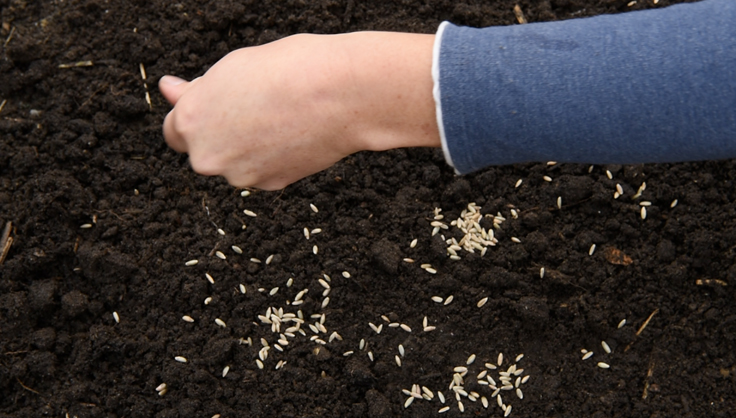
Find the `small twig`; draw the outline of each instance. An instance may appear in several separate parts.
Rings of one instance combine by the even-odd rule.
[[[149,110],[152,110],[152,104],[148,87],[147,82],[147,76],[144,65],[140,62],[139,67],[145,90],[145,99],[149,107]]]
[[[22,388],[38,395],[40,395],[41,394],[37,391],[28,387],[29,386],[24,385],[22,381],[18,378],[16,378],[17,382],[21,385]]]
[[[658,313],[659,309],[658,308],[653,311],[639,329],[635,335],[638,336],[642,333],[649,323],[653,317],[654,315]]]
[[[521,24],[525,24],[528,22],[527,21],[519,5],[518,4],[514,6],[513,10],[518,22]]]
[[[5,106],[7,102],[7,99],[4,99],[0,105],[0,113],[1,113]]]
[[[4,44],[4,48],[7,47],[8,44],[12,38],[13,35],[15,30],[15,27],[12,27],[10,32]]]
[[[650,361],[650,363],[645,380],[645,383],[642,395],[643,400],[647,399],[648,395],[648,390],[650,386],[649,381],[653,374],[653,369],[655,365],[654,361]]]
[[[2,265],[7,255],[14,240],[10,235],[12,228],[12,222],[8,221],[0,237],[0,248],[2,249],[0,253],[0,265]]]
[[[86,60],[88,61],[81,61],[73,63],[63,64],[61,64],[57,67],[61,69],[66,69],[80,67],[89,67],[94,66],[94,62],[90,60]]]

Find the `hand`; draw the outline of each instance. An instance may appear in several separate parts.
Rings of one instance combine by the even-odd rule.
[[[160,92],[175,106],[164,121],[164,137],[173,150],[188,153],[194,170],[204,175],[222,175],[234,186],[275,190],[332,165],[349,154],[362,150],[381,150],[400,146],[439,145],[434,109],[430,69],[433,36],[369,32],[344,35],[297,35],[262,46],[237,50],[227,55],[201,77],[190,82],[169,76],[162,77],[159,84]]]

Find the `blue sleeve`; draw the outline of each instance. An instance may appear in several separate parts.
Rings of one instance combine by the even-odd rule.
[[[446,158],[458,173],[467,173],[487,166],[535,161],[549,161],[589,163],[617,163],[672,162],[736,157],[736,0],[708,0],[659,9],[563,21],[478,29],[442,23],[435,46],[433,70],[439,127]]]

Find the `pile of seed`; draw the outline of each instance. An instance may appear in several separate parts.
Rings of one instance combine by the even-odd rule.
[[[494,235],[494,229],[498,229],[506,219],[500,212],[495,215],[485,215],[485,217],[481,214],[481,207],[472,202],[461,213],[459,217],[451,222],[450,225],[458,229],[463,233],[463,237],[459,241],[454,237],[447,239],[443,238],[448,246],[447,251],[448,256],[454,260],[461,260],[458,252],[464,250],[468,252],[473,253],[480,250],[481,256],[485,255],[488,247],[495,246],[498,242]],[[433,221],[429,224],[433,227],[432,236],[436,235],[442,230],[448,230],[449,226],[443,222],[444,216],[441,208],[435,208],[433,212]],[[492,229],[487,229],[480,225],[484,218],[489,218],[492,220]]]

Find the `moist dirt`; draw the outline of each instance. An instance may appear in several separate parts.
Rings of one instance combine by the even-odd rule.
[[[425,417],[438,415],[440,389],[450,409],[444,416],[503,416],[489,386],[477,383],[477,374],[504,353],[503,366],[488,373],[497,380],[520,353],[523,400],[512,390],[500,392],[513,417],[729,417],[735,412],[736,306],[734,302],[736,230],[736,167],[733,161],[627,166],[549,165],[545,162],[492,168],[462,177],[455,176],[438,150],[412,149],[353,155],[331,168],[277,192],[254,192],[246,198],[219,178],[200,177],[191,170],[186,157],[168,150],[160,132],[168,106],[155,87],[163,73],[195,78],[230,50],[265,43],[298,32],[333,33],[359,30],[434,31],[441,20],[475,26],[517,24],[512,2],[504,1],[160,1],[1,1],[0,8],[0,229],[12,225],[0,241],[8,250],[0,269],[0,417],[269,417]],[[441,208],[448,226],[472,202],[481,207],[481,226],[489,229],[496,213],[505,217],[487,254],[460,252],[461,260],[449,260],[444,239],[463,237],[453,226],[432,237],[433,208]],[[666,6],[674,2],[553,0],[518,2],[530,23]],[[306,323],[278,350],[279,335],[257,317],[269,309],[304,315]],[[464,366],[471,353],[477,356],[464,380],[466,391],[489,399],[489,408],[462,395],[463,415],[449,387],[455,366]],[[435,397],[403,406],[414,383],[429,388]],[[323,312],[325,346],[310,338]],[[331,276],[329,301],[325,308],[319,277]],[[256,365],[263,337],[270,348],[262,370]],[[309,288],[302,305],[293,305],[297,292]],[[406,349],[400,368],[396,363],[399,343]],[[640,202],[652,202],[642,220]],[[425,262],[438,271],[434,275],[419,267]],[[454,297],[448,306],[430,299]],[[600,345],[604,339],[613,350],[607,355]],[[423,332],[424,316],[435,330]],[[155,389],[164,382],[168,389],[162,396]],[[581,349],[595,352],[583,362]],[[384,326],[379,335],[367,323]],[[614,200],[617,183],[624,195]],[[633,199],[643,181],[647,189]],[[139,66],[148,72],[145,86]]]

